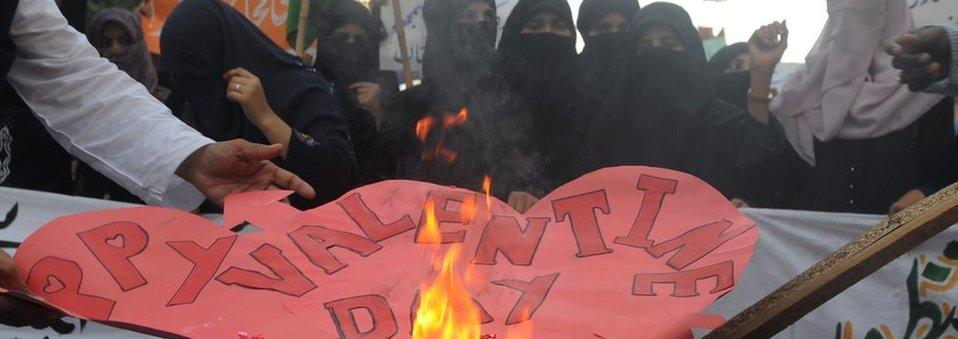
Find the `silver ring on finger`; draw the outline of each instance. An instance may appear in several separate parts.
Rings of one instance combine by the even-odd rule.
[[[235,84],[234,86],[234,90],[238,92],[241,91],[243,86],[240,84]]]

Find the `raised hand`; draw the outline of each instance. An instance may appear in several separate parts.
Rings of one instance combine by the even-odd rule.
[[[775,66],[779,63],[788,45],[788,30],[786,21],[775,22],[761,27],[753,33],[749,41],[749,55],[751,59],[751,67],[767,70],[774,70]]]
[[[268,104],[264,89],[258,77],[250,72],[242,68],[236,68],[225,73],[222,78],[228,82],[227,91],[227,97],[231,100],[240,104],[247,119],[263,133],[271,143],[283,145],[281,156],[285,159],[288,154],[289,141],[293,132],[292,128],[276,114]]]
[[[948,33],[942,28],[938,26],[926,26],[901,35],[885,43],[885,51],[894,57],[892,63],[894,67],[901,70],[900,80],[902,84],[907,84],[912,91],[919,91],[944,78],[950,73],[951,61],[951,48]]]
[[[267,102],[265,93],[259,78],[250,72],[242,68],[236,68],[227,72],[223,75],[223,79],[227,81],[228,85],[226,90],[228,99],[238,103],[242,106],[244,112],[249,120],[256,125],[262,124],[264,121],[277,118],[275,114],[269,106]]]

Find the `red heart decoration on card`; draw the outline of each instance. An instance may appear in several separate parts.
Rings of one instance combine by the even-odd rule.
[[[410,336],[420,288],[433,278],[436,254],[453,245],[463,249],[457,272],[467,271],[478,283],[468,284],[468,293],[480,309],[483,336],[513,337],[523,328],[536,337],[664,338],[690,336],[690,327],[700,320],[699,313],[721,296],[731,291],[752,255],[758,233],[754,223],[739,213],[720,193],[697,178],[675,171],[645,167],[616,167],[590,173],[555,190],[522,215],[495,199],[487,206],[482,193],[412,181],[387,181],[352,190],[336,201],[308,211],[300,211],[280,202],[289,192],[261,192],[236,195],[227,199],[223,226],[186,212],[148,207],[91,212],[58,218],[29,237],[15,255],[16,267],[36,296],[77,316],[156,334],[217,338],[258,335],[268,338],[305,337],[381,338]],[[424,205],[432,204],[443,245],[416,243],[429,235]],[[230,228],[248,221],[261,230],[254,233],[233,233]],[[51,277],[62,283],[63,289],[47,289]]]
[[[47,280],[47,284],[43,288],[43,292],[47,294],[54,294],[60,291],[65,287],[62,282],[57,277],[53,276],[48,276]]]
[[[116,234],[116,235],[112,237],[105,240],[107,244],[116,248],[124,248],[125,244],[124,239],[122,234]]]

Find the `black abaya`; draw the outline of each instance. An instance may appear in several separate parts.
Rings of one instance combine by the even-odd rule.
[[[239,105],[228,100],[226,96],[226,82],[221,75],[235,67],[242,67],[259,77],[266,95],[268,104],[293,130],[286,159],[274,159],[278,165],[300,176],[317,190],[317,200],[306,202],[294,197],[292,201],[296,207],[311,207],[336,198],[352,185],[355,172],[355,162],[349,139],[348,129],[342,115],[331,85],[315,70],[303,64],[277,46],[244,16],[225,3],[214,0],[188,0],[179,4],[167,20],[161,38],[162,55],[161,68],[174,76],[174,89],[185,101],[184,120],[203,134],[217,141],[239,138],[258,143],[269,143],[264,134],[248,121]]]
[[[542,178],[535,190],[539,194],[548,192],[569,180],[571,176],[570,168],[586,119],[581,116],[577,106],[583,96],[578,85],[574,27],[571,10],[565,0],[519,0],[505,24],[498,52],[501,73],[516,101],[512,115],[527,116],[532,125],[523,132],[530,140],[530,148],[538,157],[542,171]],[[536,15],[545,12],[553,13],[573,31],[570,37],[549,33],[522,34],[523,26]]]
[[[743,182],[743,171],[763,164],[786,145],[780,131],[774,124],[767,125],[758,122],[747,113],[717,98],[706,71],[706,57],[700,38],[687,13],[679,6],[666,3],[654,3],[640,10],[632,27],[632,34],[637,35],[649,24],[661,24],[671,28],[686,48],[684,52],[658,48],[633,55],[629,59],[625,73],[614,89],[605,108],[595,117],[586,136],[576,164],[581,173],[608,166],[625,165],[643,165],[674,169],[694,175],[706,181],[729,197],[741,197],[745,189]]]

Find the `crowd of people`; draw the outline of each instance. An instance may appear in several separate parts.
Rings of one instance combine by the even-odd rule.
[[[0,1],[0,185],[191,209],[214,210],[230,193],[277,188],[295,190],[292,205],[306,209],[323,204],[358,186],[389,179],[412,179],[482,191],[491,179],[491,193],[523,212],[553,189],[585,173],[609,166],[638,165],[671,168],[701,177],[739,206],[880,214],[895,213],[958,179],[953,95],[958,94],[958,69],[951,69],[951,57],[958,49],[958,26],[947,24],[916,29],[904,0],[828,1],[828,21],[804,64],[775,90],[771,78],[789,43],[785,21],[759,26],[748,41],[729,45],[708,59],[693,20],[681,6],[660,2],[641,5],[635,0],[583,0],[576,23],[566,0],[519,0],[507,18],[498,18],[495,0],[425,0],[422,11],[428,32],[420,84],[400,92],[396,73],[379,70],[379,51],[387,32],[374,12],[352,0],[331,0],[323,5],[321,18],[312,22],[318,45],[315,60],[304,60],[285,51],[233,7],[219,0],[183,0],[167,19],[160,38],[160,54],[150,54],[137,9],[144,1],[62,1],[59,9],[50,1]],[[55,318],[49,311],[0,295],[0,324],[25,325]],[[8,255],[0,250],[0,288],[24,289]],[[580,34],[586,45],[579,54],[575,44]]]
[[[485,178],[492,178],[492,193],[521,211],[555,188],[594,169],[622,165],[643,165],[676,169],[701,177],[739,206],[865,213],[894,213],[956,180],[954,109],[951,97],[909,91],[882,47],[885,41],[915,28],[904,0],[829,2],[829,21],[803,66],[778,89],[771,88],[772,75],[788,45],[787,23],[777,21],[757,29],[749,41],[729,45],[708,60],[698,31],[686,10],[671,3],[640,4],[635,0],[584,0],[576,23],[566,0],[519,0],[500,28],[494,0],[426,0],[422,11],[427,28],[421,84],[400,92],[396,73],[379,70],[379,49],[387,34],[378,16],[354,0],[333,0],[323,6],[322,17],[314,21],[318,49],[314,60],[304,61],[279,47],[247,18],[221,0],[185,0],[168,17],[160,38],[161,54],[150,55],[133,1],[124,8],[89,7],[82,19],[71,18],[98,52],[139,83],[181,120],[215,142],[241,139],[255,143],[283,145],[273,162],[316,188],[316,199],[293,198],[291,204],[304,209],[321,205],[360,185],[388,179],[410,179],[481,190]],[[1,107],[4,119],[14,119],[22,136],[9,143],[2,185],[136,202],[142,200],[81,161],[75,161],[45,134],[15,90],[5,89]],[[586,42],[580,54],[576,52],[577,35]]]

